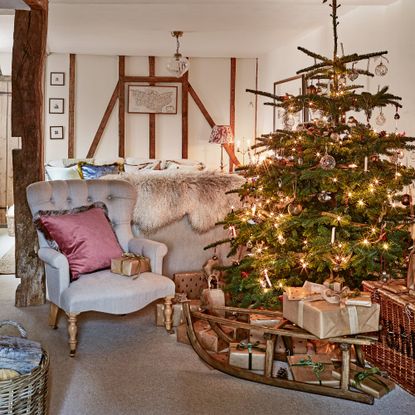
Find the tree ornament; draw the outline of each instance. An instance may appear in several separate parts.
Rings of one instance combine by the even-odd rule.
[[[340,134],[336,133],[338,132],[334,132],[330,134],[330,138],[335,141],[340,141],[341,139]]]
[[[251,249],[253,248],[253,244],[252,241],[248,240],[250,241],[247,241],[246,245],[247,249]]]
[[[241,271],[241,278],[244,279],[248,278],[249,277],[249,273],[245,271]]]
[[[399,120],[400,118],[400,114],[399,116],[398,109],[400,107],[396,106],[396,111],[394,117],[395,120]]]
[[[349,116],[348,119],[347,124],[350,128],[355,127],[357,126],[358,122],[355,117],[351,116]]]
[[[232,240],[236,238],[237,234],[236,232],[235,225],[234,227],[233,225],[228,228],[229,236],[229,238]]]
[[[297,216],[302,212],[303,208],[301,204],[299,203],[293,202],[288,205],[288,213],[293,216]]]
[[[307,93],[313,95],[315,95],[317,92],[317,88],[312,84],[307,87]]]
[[[386,119],[383,113],[382,109],[381,109],[379,114],[376,118],[376,120],[375,120],[377,125],[380,126],[384,125],[386,121]]]
[[[284,116],[283,120],[284,126],[287,129],[291,129],[295,124],[295,118],[292,114],[288,113],[287,112]]]
[[[370,156],[370,160],[372,163],[376,163],[380,161],[380,158],[378,154],[374,154]]]
[[[299,157],[297,160],[297,164],[300,166],[303,165],[304,161],[303,158]]]
[[[336,165],[336,161],[333,156],[329,155],[330,154],[326,154],[321,158],[319,163],[321,168],[324,170],[330,170],[334,169]]]
[[[385,76],[388,72],[388,68],[384,65],[382,61],[375,67],[375,74],[378,76]]]
[[[327,203],[328,202],[332,199],[331,192],[323,191],[321,191],[318,195],[317,197],[319,201],[319,202],[323,203]]]
[[[348,75],[349,80],[353,82],[354,81],[358,78],[359,74],[357,70],[355,68],[355,62],[354,64],[353,62],[352,67]]]
[[[391,279],[389,274],[385,271],[382,271],[381,276],[381,281],[385,283],[386,283]]]
[[[408,194],[404,194],[401,201],[402,205],[407,206],[409,206],[411,203],[411,196]]]

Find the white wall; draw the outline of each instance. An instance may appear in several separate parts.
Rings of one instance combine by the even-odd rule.
[[[118,56],[76,55],[75,157],[85,157],[118,80]],[[230,102],[230,59],[220,58],[191,58],[189,80],[212,117],[217,124],[229,124]],[[47,64],[46,98],[53,97],[65,97],[65,114],[62,116],[46,113],[45,159],[49,160],[67,157],[67,144],[69,55],[53,54],[48,57]],[[244,137],[253,139],[254,133],[254,107],[248,103],[253,102],[252,96],[244,92],[246,88],[252,88],[255,84],[255,59],[237,59],[236,80],[236,139]],[[218,168],[220,161],[220,146],[208,143],[211,129],[189,94],[189,159],[200,160],[212,168]],[[178,110],[176,115],[156,115],[156,158],[181,158],[181,85],[177,83],[178,89]],[[141,157],[149,157],[149,137],[148,114],[126,114],[126,156]],[[96,153],[96,158],[107,159],[118,157],[118,102],[110,118]],[[126,57],[126,75],[148,75],[148,57]],[[64,87],[49,86],[48,76],[51,71],[66,72],[66,83]],[[49,140],[49,125],[64,125],[65,140]],[[166,69],[167,58],[157,57],[155,63],[157,76],[169,75]]]
[[[0,67],[3,75],[8,76],[12,75],[11,74],[11,70],[12,54],[10,53],[9,53],[4,52],[0,53]]]
[[[362,53],[386,50],[389,52],[387,56],[390,61],[388,74],[383,77],[368,78],[364,81],[364,77],[359,77],[358,81],[363,82],[371,92],[376,92],[379,86],[389,85],[391,93],[402,97],[402,103],[404,107],[400,112],[401,116],[398,126],[399,130],[406,131],[407,135],[415,136],[415,89],[414,85],[415,63],[415,37],[413,33],[413,24],[415,16],[415,2],[411,0],[401,0],[389,6],[361,6],[344,16],[340,18],[339,35],[339,41],[344,43],[345,54],[355,52]],[[313,64],[313,60],[296,49],[298,45],[318,53],[328,56],[332,55],[332,31],[330,19],[327,15],[327,24],[321,28],[300,39],[296,39],[283,47],[277,49],[260,58],[260,89],[272,92],[273,82],[295,75],[296,71]],[[259,130],[262,134],[272,131],[272,108],[259,105]],[[388,122],[382,127],[389,131],[393,131],[395,127],[394,114],[394,107],[383,110]],[[369,68],[373,71],[377,63],[372,61]],[[376,110],[372,118],[372,125],[375,126],[374,118],[379,114]],[[366,63],[361,61],[359,67],[366,68]],[[267,101],[261,98],[262,102]]]

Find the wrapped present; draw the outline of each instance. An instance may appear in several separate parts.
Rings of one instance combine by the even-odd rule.
[[[340,292],[343,288],[344,283],[344,279],[343,278],[338,276],[336,277],[332,276],[324,281],[323,284],[326,287],[336,292]]]
[[[172,318],[172,327],[176,327],[185,322],[182,311],[182,303],[174,303],[172,306],[173,311]],[[156,303],[156,326],[164,326],[165,322],[164,311],[164,303]],[[190,300],[190,307],[191,311],[197,311],[200,306],[200,300]]]
[[[196,334],[203,348],[209,351],[215,352],[217,353],[227,348],[229,344],[217,336],[217,334],[213,330],[209,328],[207,329],[203,329],[199,331],[195,328]],[[210,327],[208,323],[208,327]]]
[[[275,318],[260,314],[250,314],[250,324],[260,326],[265,326],[275,328],[281,324],[284,318]],[[263,330],[259,330],[251,329],[250,332],[250,342],[253,343],[258,342],[256,341],[262,342],[264,341],[263,334]]]
[[[329,356],[324,354],[317,354],[312,356],[308,355],[298,355],[288,356],[287,358],[294,380],[296,381],[314,384],[318,384],[327,386],[336,387],[340,387],[340,381],[333,376],[332,373],[334,367]]]
[[[389,379],[379,375],[381,371],[377,368],[363,369],[351,363],[350,370],[349,385],[366,393],[376,398],[380,398],[388,393],[395,388],[395,383]],[[341,373],[339,369],[332,370],[332,376],[337,379],[341,379]]]
[[[150,259],[146,257],[130,253],[126,253],[121,257],[111,259],[111,272],[120,275],[137,277],[141,273],[151,271]]]
[[[338,304],[333,304],[323,300],[317,301],[289,301],[285,293],[283,296],[283,316],[287,319],[321,339],[332,337],[362,333],[377,331],[379,330],[379,315],[380,309],[379,304],[373,304],[369,307],[349,306],[342,306]]]
[[[187,324],[183,323],[176,327],[176,336],[177,342],[190,345],[190,341],[187,335]],[[205,331],[210,329],[210,326],[208,322],[200,320],[196,320],[193,324],[194,329],[196,333],[200,333],[201,331]]]
[[[285,287],[285,292],[289,300],[300,300],[305,299],[312,300],[321,299],[320,291],[315,291],[311,289],[311,287],[304,286],[302,287]]]
[[[371,297],[370,293],[365,293],[363,292],[358,295],[354,297],[350,297],[345,299],[345,302],[344,302],[346,306],[358,306],[371,307],[372,304]]]
[[[209,309],[211,314],[221,317],[225,317],[225,310],[213,310],[213,308],[217,306],[221,307],[225,307],[225,295],[223,290],[219,289],[204,289],[201,294],[201,303],[202,307]]]
[[[176,293],[185,293],[190,300],[199,299],[203,290],[207,288],[207,281],[205,277],[203,272],[189,272],[175,273],[173,276],[173,280],[175,284],[176,288]]]
[[[245,343],[241,342],[242,343],[229,343],[229,364],[233,366],[245,369],[263,371],[265,366],[265,346],[258,344]]]

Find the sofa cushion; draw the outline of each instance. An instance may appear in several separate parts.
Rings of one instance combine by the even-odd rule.
[[[46,165],[45,167],[46,179],[49,180],[64,180],[77,179],[81,179],[76,165],[71,167],[54,167]]]
[[[34,219],[36,225],[45,235],[46,239],[55,241],[62,253],[67,257],[73,280],[77,279],[80,274],[93,272],[97,270],[110,267],[111,263],[111,259],[121,256],[123,252],[118,242],[114,232],[104,210],[100,207],[94,205],[72,211],[41,211],[36,214]]]
[[[88,180],[93,179],[97,179],[103,176],[111,174],[117,174],[123,170],[123,166],[118,163],[109,164],[105,165],[96,165],[84,162],[80,162],[78,165],[78,172],[82,179]]]

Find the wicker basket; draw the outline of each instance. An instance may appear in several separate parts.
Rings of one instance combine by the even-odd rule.
[[[383,285],[379,282],[363,281],[364,290],[372,293],[372,301],[376,302],[380,304],[380,322],[382,327],[379,342],[373,345],[364,347],[367,359],[380,368],[387,371],[392,379],[404,389],[415,395],[415,296],[404,293],[392,293],[387,289],[387,285]]]
[[[47,384],[48,379],[49,359],[47,352],[42,349],[43,354],[40,365],[29,374],[21,375],[11,379],[0,381],[0,415],[45,415],[48,413],[47,406],[47,395],[48,391]]]

